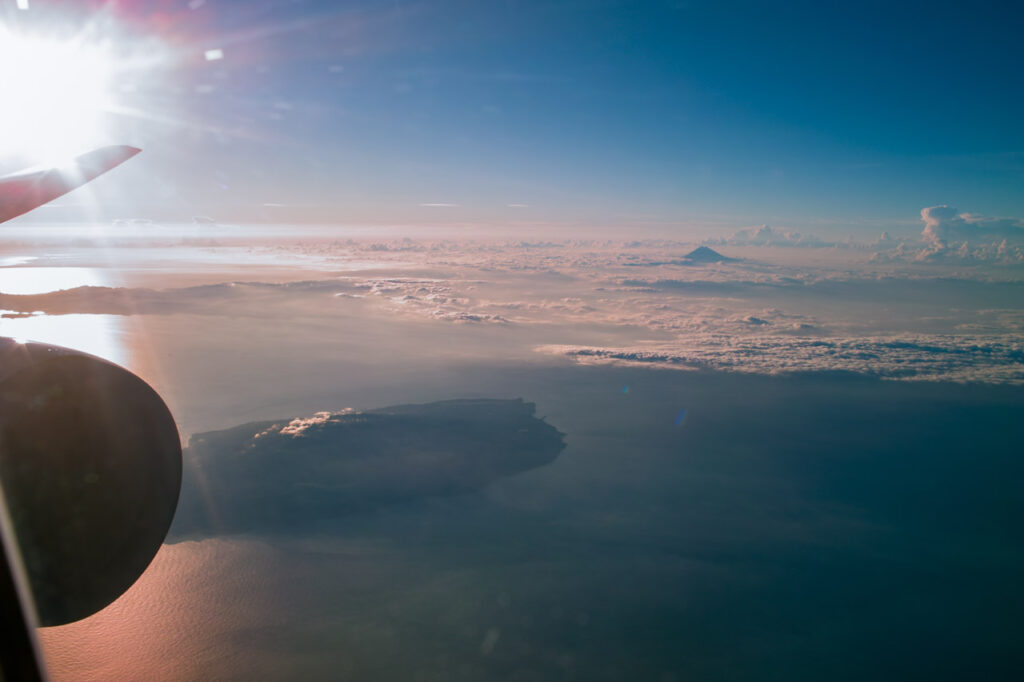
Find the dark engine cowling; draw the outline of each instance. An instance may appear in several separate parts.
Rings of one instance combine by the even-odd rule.
[[[0,480],[40,625],[57,625],[84,618],[110,604],[135,582],[155,556],[171,524],[180,491],[182,472],[181,446],[175,422],[161,397],[138,376],[114,364],[80,352],[37,343],[21,343],[0,337]]]

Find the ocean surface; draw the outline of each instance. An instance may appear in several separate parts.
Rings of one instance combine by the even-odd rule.
[[[1024,393],[1017,387],[882,381],[840,374],[788,377],[590,367],[497,369],[480,366],[465,369],[437,392],[468,397],[522,397],[537,404],[537,414],[565,434],[566,447],[552,463],[509,476],[468,494],[414,498],[311,523],[308,533],[294,527],[208,537],[165,545],[146,574],[122,599],[90,619],[40,632],[53,679],[210,679],[577,680],[1014,679],[1023,667],[1020,572],[1024,559],[1019,523],[1024,508],[1024,467],[1018,447],[1024,432]]]

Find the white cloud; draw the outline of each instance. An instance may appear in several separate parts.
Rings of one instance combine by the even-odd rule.
[[[757,246],[786,247],[808,247],[812,248],[831,247],[843,245],[835,242],[825,241],[811,235],[804,235],[798,232],[773,229],[768,225],[762,225],[757,227],[740,230],[728,237],[723,238],[704,240],[704,245]]]
[[[432,316],[436,319],[459,323],[493,323],[504,324],[510,321],[502,316],[492,314],[474,313],[459,311],[454,312],[437,309],[432,312]]]
[[[973,240],[998,241],[1004,240],[1017,241],[1024,241],[1024,220],[1009,218],[996,218],[967,213],[961,213],[955,208],[945,205],[922,208],[921,217],[925,225],[922,234],[923,239],[933,244],[944,246],[951,241],[968,243]]]

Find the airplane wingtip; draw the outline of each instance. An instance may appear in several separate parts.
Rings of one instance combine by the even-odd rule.
[[[111,145],[92,150],[76,157],[68,163],[31,169],[0,178],[0,223],[23,214],[64,194],[86,183],[118,166],[140,153],[142,149],[127,145]]]
[[[97,148],[79,156],[76,160],[91,157],[116,158],[128,159],[140,153],[143,149],[129,145],[110,145]]]

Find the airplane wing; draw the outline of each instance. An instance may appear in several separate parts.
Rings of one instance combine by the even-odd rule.
[[[21,215],[69,192],[117,166],[139,153],[140,149],[124,145],[101,147],[75,158],[68,163],[58,166],[35,168],[0,177],[0,223]]]

